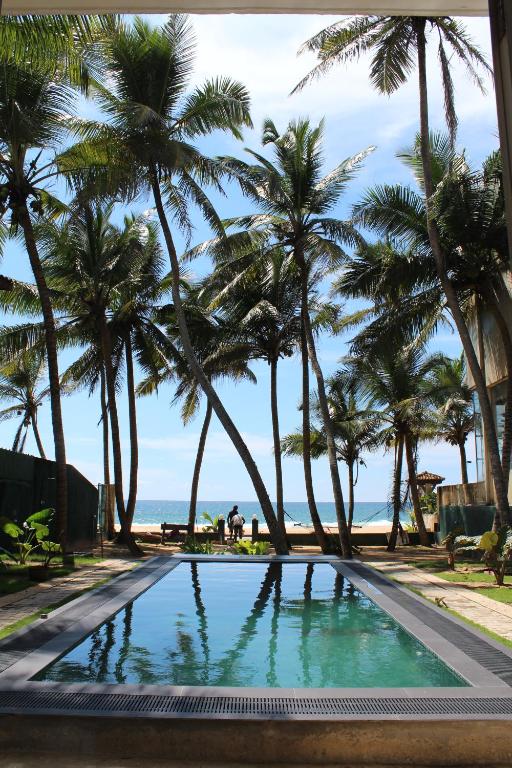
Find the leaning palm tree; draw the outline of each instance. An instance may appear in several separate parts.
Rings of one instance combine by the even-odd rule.
[[[351,61],[368,52],[373,53],[370,74],[372,83],[381,93],[390,94],[399,89],[408,79],[417,64],[418,71],[421,159],[427,218],[427,232],[438,277],[450,312],[458,332],[479,399],[494,486],[498,516],[502,524],[509,523],[508,487],[501,464],[496,426],[485,376],[459,301],[433,206],[435,187],[429,141],[430,137],[426,56],[428,33],[437,41],[443,85],[446,119],[453,143],[457,125],[454,103],[454,86],[451,74],[451,60],[456,60],[463,64],[471,80],[483,91],[483,82],[478,69],[490,74],[490,68],[484,56],[470,39],[460,22],[449,17],[414,17],[373,16],[364,18],[352,17],[347,21],[342,21],[322,31],[307,42],[303,49],[317,52],[320,62],[296,87],[301,88],[308,82],[327,71],[332,65]]]
[[[23,354],[0,368],[0,400],[13,402],[14,404],[0,410],[0,422],[16,418],[21,418],[20,423],[17,429],[12,447],[12,451],[23,452],[28,431],[31,426],[41,459],[47,459],[45,454],[38,427],[38,409],[50,395],[48,386],[40,388],[40,384],[45,377],[46,365],[44,356],[38,351]]]
[[[285,532],[285,517],[278,398],[278,364],[281,359],[293,355],[300,343],[300,290],[296,266],[293,260],[284,250],[274,249],[269,252],[242,254],[233,259],[229,249],[225,263],[217,262],[216,269],[206,283],[206,288],[212,295],[212,306],[218,306],[231,329],[238,346],[249,359],[266,361],[270,369],[270,399],[276,483],[276,505],[278,523]],[[250,267],[245,269],[248,256]]]
[[[220,234],[223,228],[203,188],[209,183],[219,190],[223,167],[203,155],[191,142],[218,129],[228,131],[239,138],[241,127],[251,125],[247,90],[239,83],[224,77],[213,79],[187,93],[193,69],[195,47],[192,31],[187,16],[176,14],[161,27],[153,27],[138,17],[131,26],[123,19],[112,24],[103,47],[105,82],[97,87],[97,100],[107,118],[107,123],[82,122],[77,128],[84,140],[61,156],[61,168],[87,166],[89,170],[81,175],[96,190],[130,197],[141,192],[152,194],[171,264],[172,294],[184,354],[190,367],[240,456],[251,478],[275,547],[281,553],[287,553],[286,543],[279,529],[270,499],[254,459],[195,355],[181,302],[180,289],[180,265],[168,215],[172,216],[175,226],[190,236],[189,206],[197,205],[210,225]]]
[[[210,381],[230,380],[235,381],[247,380],[256,383],[256,378],[248,366],[248,353],[245,345],[239,343],[230,326],[210,310],[208,295],[200,286],[182,279],[182,302],[196,356]],[[171,304],[162,308],[158,313],[158,319],[175,350],[172,359],[165,359],[165,363],[138,385],[137,395],[149,395],[155,392],[162,382],[177,382],[174,402],[182,402],[181,415],[184,426],[189,424],[200,410],[202,389],[194,376],[180,347],[180,335],[174,308]],[[194,534],[196,522],[198,490],[207,437],[213,413],[212,405],[207,399],[205,412],[197,448],[191,485],[188,525],[190,535]]]
[[[336,450],[326,394],[324,377],[318,358],[310,314],[310,291],[328,271],[339,266],[346,256],[342,246],[360,244],[361,238],[351,223],[332,217],[332,210],[370,150],[361,153],[342,162],[326,176],[322,176],[322,147],[323,125],[314,127],[306,120],[292,121],[281,135],[271,120],[265,120],[261,143],[273,149],[273,162],[257,152],[247,150],[257,163],[252,165],[232,157],[224,159],[226,167],[239,181],[243,190],[262,212],[229,220],[228,225],[242,231],[233,235],[234,243],[248,239],[268,250],[284,248],[293,258],[299,275],[301,291],[301,341],[303,380],[303,406],[304,466],[307,473],[309,444],[309,361],[315,374],[328,450],[328,457],[341,546],[344,556],[351,557],[351,550],[336,455]],[[311,500],[312,486],[311,477],[306,476],[306,487],[315,531],[323,550],[328,549],[316,508]]]
[[[338,460],[346,464],[348,477],[348,527],[350,532],[353,522],[355,499],[355,487],[358,481],[359,466],[364,464],[364,454],[374,450],[382,444],[379,415],[372,410],[366,409],[358,399],[357,390],[344,372],[339,372],[327,381],[328,387],[327,392],[330,412],[334,430]],[[302,456],[303,446],[303,438],[301,432],[286,435],[281,442],[286,455]],[[311,433],[311,454],[314,459],[326,454],[327,448],[324,432],[316,425]],[[317,397],[313,402],[313,412],[321,418]]]

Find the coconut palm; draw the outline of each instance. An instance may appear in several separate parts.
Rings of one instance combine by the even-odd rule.
[[[210,312],[208,294],[200,286],[182,279],[182,302],[195,353],[210,381],[229,379],[235,381],[247,380],[256,383],[256,378],[248,366],[248,355],[246,346],[239,343],[228,324],[217,314]],[[182,402],[181,415],[184,426],[189,424],[200,410],[202,389],[194,376],[180,347],[180,335],[173,304],[158,311],[158,318],[172,344],[176,344],[176,353],[154,373],[141,382],[137,389],[138,395],[149,395],[155,392],[163,382],[178,382],[173,402]],[[199,438],[191,485],[188,525],[190,535],[194,534],[197,512],[197,501],[200,475],[208,433],[213,412],[211,404],[207,399],[204,418]]]
[[[76,44],[86,36],[89,42],[94,38],[88,33],[92,28],[81,17],[53,20],[49,17],[14,17],[3,18],[0,24],[0,37],[8,47],[3,47],[2,64],[0,75],[0,225],[3,235],[21,233],[37,287],[44,323],[56,465],[56,500],[57,526],[64,553],[67,546],[67,478],[65,445],[61,409],[55,321],[48,286],[44,275],[33,222],[40,216],[52,214],[61,207],[49,191],[56,169],[54,162],[55,154],[66,134],[69,116],[73,112],[76,100],[75,85],[79,80],[84,87],[88,79],[86,66],[70,66],[72,59],[75,65],[83,46]],[[36,35],[46,43],[38,46],[39,55],[32,57],[30,44]],[[53,34],[60,24],[61,35]]]
[[[358,480],[359,466],[365,464],[363,455],[382,445],[382,439],[380,433],[380,419],[374,411],[368,411],[358,400],[358,393],[344,372],[339,372],[329,380],[327,392],[330,412],[334,431],[338,461],[344,462],[347,467],[349,496],[347,528],[351,531],[353,521],[355,498],[354,493]],[[301,431],[285,436],[281,442],[286,455],[302,456],[303,440]],[[324,431],[315,425],[311,435],[311,454],[314,459],[326,454],[327,448]],[[319,404],[317,398],[313,402],[313,412],[321,419]]]
[[[292,121],[282,135],[271,120],[265,120],[261,142],[273,150],[273,161],[251,150],[247,150],[257,163],[252,165],[232,157],[223,159],[226,166],[239,181],[244,191],[262,213],[238,217],[227,222],[227,226],[242,230],[232,238],[237,243],[247,237],[267,249],[284,248],[293,257],[300,277],[301,293],[302,337],[304,466],[307,474],[309,443],[309,382],[308,357],[315,374],[327,443],[329,464],[341,545],[344,556],[351,557],[351,550],[337,462],[333,430],[331,425],[323,373],[317,355],[309,308],[310,289],[331,269],[338,267],[345,258],[344,245],[355,245],[362,240],[350,222],[340,220],[329,215],[367,154],[368,150],[342,162],[326,176],[322,176],[322,147],[323,125],[312,127],[308,120]],[[312,503],[312,484],[306,475],[306,487],[315,531],[323,550],[328,548],[315,507]]]
[[[445,359],[440,355],[427,356],[419,345],[409,345],[399,348],[382,344],[362,356],[348,358],[347,363],[347,374],[357,389],[362,400],[367,402],[369,408],[379,408],[380,418],[386,426],[381,435],[384,442],[395,450],[395,458],[392,495],[393,511],[393,525],[388,550],[393,551],[396,545],[402,503],[401,498],[401,475],[404,450],[408,469],[409,488],[421,544],[428,546],[429,540],[423,519],[416,479],[415,447],[421,436],[425,421],[425,410],[429,403],[433,387],[427,376]]]
[[[0,422],[21,417],[20,423],[17,429],[12,447],[12,451],[23,452],[28,431],[31,426],[41,459],[46,457],[38,428],[38,409],[49,397],[49,386],[40,387],[41,383],[45,377],[46,367],[44,356],[37,352],[23,354],[0,368],[0,400],[7,401],[14,401],[14,404],[0,410]]]
[[[504,309],[510,301],[503,274],[508,258],[507,230],[505,221],[500,156],[496,153],[487,158],[482,169],[473,172],[463,156],[456,154],[445,135],[435,133],[431,138],[431,154],[436,193],[433,204],[452,282],[465,317],[475,316],[475,307],[485,308],[494,317],[503,347],[509,375],[501,463],[504,480],[508,483],[512,445],[512,338]],[[386,185],[370,189],[354,209],[356,220],[390,239],[387,243],[363,247],[336,285],[345,296],[372,295],[376,317],[359,335],[357,345],[388,339],[390,334],[420,334],[424,340],[442,323],[451,321],[428,238],[425,198],[410,186]],[[420,188],[423,184],[423,169],[418,141],[412,150],[399,155],[414,172]]]
[[[459,449],[461,469],[461,478],[466,494],[468,481],[467,460],[465,446],[469,435],[474,429],[475,424],[471,390],[466,383],[466,367],[463,355],[458,358],[445,360],[432,371],[431,378],[435,389],[434,402],[437,407],[437,413],[438,419],[435,425],[436,432],[439,437]]]
[[[259,471],[243,439],[195,356],[180,298],[180,265],[168,215],[172,216],[175,226],[189,235],[191,230],[189,208],[191,204],[198,206],[209,224],[220,234],[223,228],[203,188],[205,184],[211,184],[218,189],[223,170],[220,165],[204,156],[191,142],[219,128],[240,137],[240,127],[250,125],[248,91],[239,83],[223,76],[210,80],[187,93],[193,69],[195,47],[192,31],[187,16],[176,14],[160,27],[153,27],[138,17],[131,26],[121,19],[112,25],[103,47],[105,83],[97,88],[97,100],[107,118],[107,123],[82,122],[79,127],[84,140],[62,156],[61,167],[88,165],[89,171],[84,177],[97,191],[106,190],[129,197],[142,192],[152,193],[171,264],[172,293],[184,356],[240,456],[251,478],[275,547],[281,553],[287,552],[286,543],[278,528],[273,508]]]
[[[501,464],[495,420],[484,373],[474,346],[464,313],[459,303],[433,207],[433,196],[436,190],[430,146],[430,137],[426,56],[428,33],[436,40],[441,70],[447,123],[453,144],[457,123],[454,101],[454,86],[451,74],[451,59],[456,60],[465,67],[469,77],[482,90],[484,85],[478,70],[489,73],[490,68],[483,55],[470,39],[460,22],[449,17],[412,17],[373,16],[365,18],[352,17],[347,21],[342,21],[324,30],[309,40],[303,48],[316,51],[320,59],[319,65],[296,87],[301,88],[313,78],[322,74],[335,64],[350,61],[368,52],[373,54],[370,74],[372,83],[381,93],[392,94],[405,83],[417,64],[419,93],[420,148],[427,217],[427,231],[434,261],[446,302],[460,337],[478,395],[494,486],[498,516],[503,525],[509,523],[508,487]]]
[[[217,261],[216,270],[207,282],[208,290],[213,293],[212,304],[220,308],[238,342],[239,348],[244,350],[248,359],[263,360],[270,366],[270,398],[276,483],[276,496],[277,518],[280,526],[285,532],[285,521],[278,399],[278,368],[279,360],[294,354],[300,342],[300,287],[295,263],[283,249],[273,249],[267,254],[262,252],[250,255],[249,269],[244,269],[246,259],[241,259],[241,270],[236,268],[238,259],[233,260],[229,251],[225,263]]]

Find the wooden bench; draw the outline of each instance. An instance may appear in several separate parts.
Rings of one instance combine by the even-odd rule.
[[[165,544],[166,539],[170,541],[178,540],[179,538],[185,538],[188,533],[188,525],[184,524],[169,524],[165,522],[161,524],[161,544]],[[179,535],[183,533],[183,537]]]

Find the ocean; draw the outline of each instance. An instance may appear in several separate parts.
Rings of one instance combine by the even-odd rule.
[[[172,523],[186,523],[188,515],[188,501],[164,500],[141,500],[137,502],[134,520],[134,524],[155,525],[163,522]],[[202,513],[207,512],[212,518],[223,513],[226,517],[234,504],[238,504],[239,510],[248,524],[255,514],[263,525],[264,519],[258,502],[230,500],[228,501],[199,501],[197,505],[197,520],[200,525]],[[355,502],[354,523],[358,525],[387,523],[391,518],[391,510],[387,502]],[[311,522],[307,502],[287,502],[284,507],[287,514],[287,525],[292,527],[295,522],[311,526]],[[333,502],[316,502],[322,522],[326,525],[336,526],[335,508]]]

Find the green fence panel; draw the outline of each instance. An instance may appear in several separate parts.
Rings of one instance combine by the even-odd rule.
[[[496,509],[492,506],[479,505],[477,506],[448,506],[440,508],[440,534],[439,539],[441,540],[451,531],[457,528],[461,528],[466,536],[478,536],[491,529]]]

